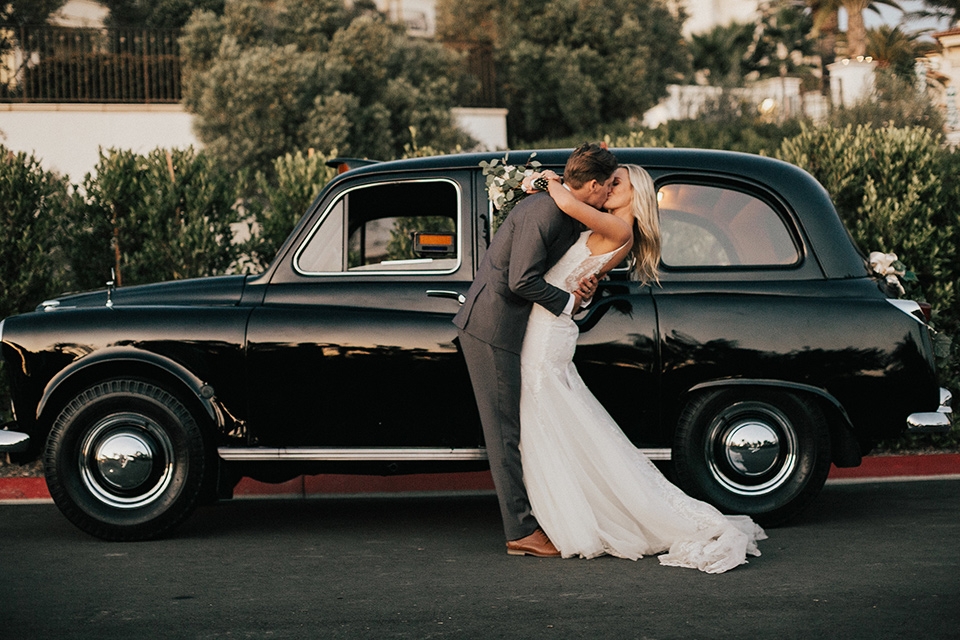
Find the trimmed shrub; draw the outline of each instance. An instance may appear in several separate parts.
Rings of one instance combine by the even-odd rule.
[[[328,156],[317,153],[305,156],[299,150],[294,154],[288,153],[275,159],[272,164],[273,170],[269,176],[262,172],[257,172],[255,180],[258,190],[257,194],[246,203],[252,237],[243,249],[253,269],[265,268],[273,260],[282,244],[326,184],[336,176],[336,169],[325,165],[329,158],[336,157],[336,150]]]
[[[165,150],[159,148],[145,155],[117,149],[102,150],[95,174],[86,174],[81,191],[76,194],[68,218],[70,242],[66,248],[73,269],[74,285],[81,289],[100,287],[110,276],[110,269],[115,267],[118,284],[128,285],[227,273],[236,260],[240,252],[233,240],[233,225],[239,221],[235,206],[243,177],[230,174],[213,163],[209,157],[190,148]]]
[[[596,130],[585,132],[562,138],[541,140],[522,145],[517,148],[574,148],[588,140],[606,140],[610,147],[665,147],[719,149],[766,155],[773,155],[785,139],[795,136],[801,132],[801,120],[788,120],[782,123],[773,123],[747,116],[714,117],[707,113],[703,118],[669,121],[653,129],[631,126],[628,122],[606,125]]]
[[[939,311],[945,324],[955,328],[960,317],[957,295],[957,281],[960,276],[960,229],[954,204],[960,192],[954,176],[943,172],[951,166],[953,154],[942,147],[938,138],[927,129],[918,127],[899,129],[849,125],[841,128],[804,128],[801,134],[784,142],[777,154],[779,158],[805,169],[821,182],[830,194],[841,218],[863,251],[893,252],[917,274],[920,289],[919,294]]]

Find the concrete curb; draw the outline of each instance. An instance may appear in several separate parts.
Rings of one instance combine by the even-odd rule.
[[[404,494],[438,492],[492,492],[494,488],[489,472],[423,474],[391,477],[338,475],[301,476],[287,482],[277,484],[263,483],[245,477],[234,490],[234,498],[305,498],[323,495]],[[838,483],[949,478],[960,478],[960,454],[931,454],[927,455],[879,456],[864,458],[859,468],[832,468],[827,483]],[[51,498],[43,478],[30,477],[26,478],[0,478],[0,503],[25,503],[50,502]]]

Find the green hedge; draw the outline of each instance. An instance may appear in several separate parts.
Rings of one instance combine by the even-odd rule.
[[[575,148],[587,140],[606,140],[610,147],[667,147],[717,149],[765,155],[773,155],[784,140],[800,133],[802,128],[800,120],[791,120],[781,123],[766,122],[759,118],[735,114],[720,118],[704,118],[669,121],[654,128],[639,128],[628,123],[609,125],[595,131],[562,138],[545,139],[525,144],[524,148],[538,149],[553,148]]]
[[[114,267],[119,284],[129,285],[226,273],[239,257],[240,247],[234,240],[235,225],[240,221],[236,205],[241,195],[237,189],[244,177],[227,173],[204,154],[188,149],[157,149],[145,155],[117,149],[102,150],[94,173],[86,175],[80,188],[76,190],[66,217],[70,241],[67,250],[73,277],[72,285],[81,290],[102,286]]]

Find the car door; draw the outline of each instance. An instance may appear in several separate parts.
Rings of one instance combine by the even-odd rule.
[[[660,425],[660,359],[656,309],[649,285],[643,285],[630,279],[628,269],[624,267],[613,272],[600,285],[592,303],[575,318],[580,330],[574,362],[585,383],[601,404],[635,445],[647,449],[664,447]],[[648,456],[657,457],[654,452],[648,451]]]
[[[663,398],[669,409],[666,422],[675,424],[680,397],[699,383],[731,378],[795,379],[799,373],[782,369],[787,356],[807,343],[803,341],[816,319],[816,294],[823,289],[823,273],[814,259],[808,258],[801,230],[786,204],[767,188],[727,176],[665,173],[657,180],[663,243],[661,285],[653,291],[659,315],[663,364]]]
[[[462,448],[480,445],[479,423],[465,365],[455,343],[456,331],[451,319],[459,308],[457,296],[465,294],[472,280],[472,172],[376,176],[343,182],[323,199],[313,222],[302,232],[302,239],[290,247],[266,289],[262,303],[253,311],[248,328],[247,364],[251,386],[250,408],[251,428],[259,445],[278,447],[423,447]]]

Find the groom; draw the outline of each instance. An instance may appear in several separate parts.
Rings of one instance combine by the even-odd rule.
[[[549,194],[541,193],[527,197],[512,210],[495,234],[485,254],[463,306],[454,319],[479,409],[489,462],[500,505],[509,554],[549,557],[561,555],[540,528],[531,510],[523,480],[520,451],[520,353],[529,314],[535,302],[557,315],[575,313],[582,299],[591,297],[596,287],[596,279],[584,280],[577,292],[569,293],[546,282],[543,276],[577,240],[580,229],[577,222],[560,211]],[[617,164],[615,156],[602,145],[587,143],[575,150],[566,163],[563,176],[566,187],[581,201],[600,209],[606,200]]]

